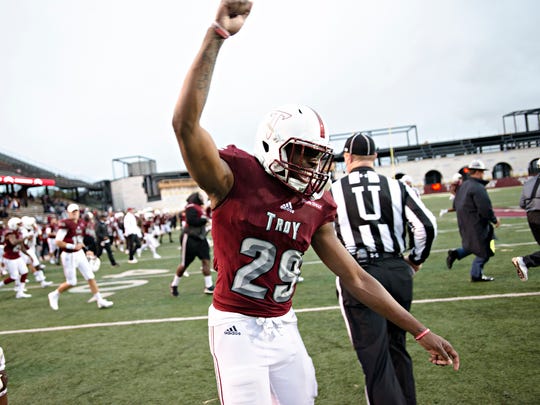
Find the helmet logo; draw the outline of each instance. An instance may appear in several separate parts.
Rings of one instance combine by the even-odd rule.
[[[273,133],[274,133],[274,129],[278,122],[281,121],[291,118],[293,116],[289,113],[277,110],[273,111],[270,115],[271,118],[268,123],[268,130],[265,135],[266,139],[270,139]]]

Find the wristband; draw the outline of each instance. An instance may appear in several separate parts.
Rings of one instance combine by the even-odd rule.
[[[67,243],[65,247],[67,249],[73,250],[75,249],[75,245],[72,243]]]
[[[221,38],[226,39],[230,37],[231,35],[229,32],[216,21],[214,21],[211,25],[214,30]]]
[[[427,328],[416,336],[415,335],[415,340],[418,341],[420,340],[429,333],[430,333],[430,329],[428,328]]]

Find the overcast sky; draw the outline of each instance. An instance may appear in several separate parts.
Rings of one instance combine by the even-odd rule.
[[[324,117],[332,134],[416,124],[420,143],[503,133],[502,116],[508,112],[540,107],[540,0],[257,0],[242,32],[226,41],[220,54],[203,121],[219,146],[234,144],[251,152],[254,132],[261,117],[272,107],[293,102],[311,105]],[[171,126],[172,111],[184,77],[215,14],[219,0],[0,0],[0,152],[20,157],[54,171],[93,181],[112,178],[121,174],[117,166],[114,174],[112,159],[140,155],[156,160],[158,172],[185,170]],[[377,138],[378,145],[405,144],[404,136]]]

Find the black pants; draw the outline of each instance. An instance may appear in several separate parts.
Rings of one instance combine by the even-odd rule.
[[[416,404],[415,384],[413,373],[412,361],[406,349],[406,332],[373,311],[355,299],[343,286],[338,279],[338,296],[344,319],[347,324],[352,343],[364,372],[367,393],[370,405],[379,405]],[[412,279],[412,270],[402,258],[388,258],[368,264],[362,264],[363,268],[381,283],[400,305],[409,311],[411,306],[413,286]]]
[[[529,211],[527,215],[529,226],[534,237],[537,243],[540,245],[540,211]],[[527,267],[540,267],[540,251],[538,251],[523,257],[524,262]]]
[[[126,237],[126,242],[129,253],[129,260],[133,260],[134,259],[134,255],[136,251],[140,246],[141,248],[141,243],[139,237],[135,234],[131,234]]]
[[[99,258],[102,254],[104,249],[106,252],[111,265],[115,266],[116,262],[112,251],[110,242],[105,243],[102,245],[103,241],[99,241],[96,243],[97,249],[96,256]]]

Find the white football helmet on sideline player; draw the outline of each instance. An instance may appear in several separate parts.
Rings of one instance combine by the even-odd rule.
[[[24,216],[21,218],[22,226],[28,230],[33,230],[36,223],[36,219],[33,217],[28,216]]]
[[[9,219],[7,224],[9,229],[12,230],[16,230],[21,226],[22,222],[20,218],[16,217],[11,217],[13,218]]]
[[[302,193],[307,197],[317,199],[321,197],[328,179],[333,159],[332,150],[329,145],[329,135],[325,124],[319,115],[308,106],[291,104],[274,109],[265,116],[257,131],[254,154],[267,172],[291,188]],[[293,156],[297,158],[304,158],[312,164],[311,168],[300,166],[292,161]]]

